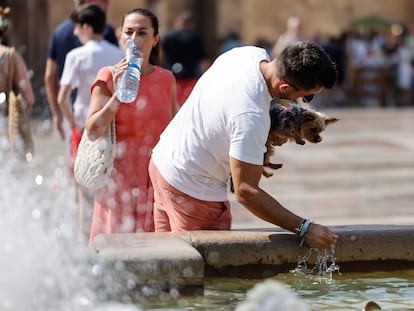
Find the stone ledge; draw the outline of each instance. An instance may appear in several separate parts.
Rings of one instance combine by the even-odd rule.
[[[257,230],[252,229],[240,231],[198,231],[174,233],[147,233],[100,235],[93,241],[99,261],[113,262],[123,262],[123,267],[127,266],[131,273],[135,275],[135,283],[140,284],[160,283],[182,285],[202,285],[205,276],[224,276],[261,278],[284,272],[296,266],[298,259],[303,257],[307,252],[309,248],[299,246],[299,238],[293,234],[279,229]],[[363,266],[377,269],[414,268],[414,251],[411,244],[414,239],[414,226],[380,225],[353,225],[332,227],[333,231],[337,233],[340,237],[335,249],[336,262],[342,267],[358,267]]]
[[[205,260],[205,276],[260,277],[268,277],[275,274],[288,271],[296,266],[299,259],[306,255],[309,249],[305,246],[299,247],[300,239],[292,233],[276,229],[257,229],[238,231],[195,231],[184,237],[198,250]],[[336,262],[341,266],[341,271],[350,271],[362,269],[378,269],[387,270],[399,268],[414,268],[414,251],[411,246],[414,239],[414,226],[380,225],[354,225],[350,226],[336,226],[331,229],[340,236],[335,249]]]
[[[155,285],[162,290],[166,288],[177,288],[182,292],[183,287],[194,287],[191,291],[193,293],[202,289],[204,274],[204,263],[203,259],[196,249],[184,241],[182,237],[188,233],[148,233],[126,234],[98,235],[94,240],[93,246],[97,253],[97,261],[103,272],[105,279],[115,279],[120,283],[129,284],[133,287],[144,285]]]

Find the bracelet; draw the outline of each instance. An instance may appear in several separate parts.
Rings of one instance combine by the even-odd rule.
[[[299,237],[303,237],[308,231],[308,229],[310,225],[310,224],[314,223],[310,220],[306,220],[305,223],[304,223],[299,235],[301,236]]]
[[[306,221],[306,219],[302,218],[300,222],[296,228],[293,230],[295,231],[297,235],[301,235],[300,234]]]
[[[294,229],[297,235],[298,235],[303,238],[302,239],[300,243],[300,246],[302,246],[304,242],[304,236],[308,231],[309,227],[313,222],[313,221],[305,219],[301,219],[301,220],[297,227]]]

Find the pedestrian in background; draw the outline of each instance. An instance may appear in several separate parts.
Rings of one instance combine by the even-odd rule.
[[[73,49],[67,54],[61,79],[58,100],[59,109],[68,122],[71,128],[71,144],[67,164],[73,178],[73,167],[79,145],[85,125],[90,99],[90,87],[100,69],[106,66],[111,66],[119,62],[123,57],[123,53],[121,49],[105,40],[103,36],[106,20],[106,13],[102,8],[95,4],[85,4],[74,10],[70,16],[71,20],[75,26],[74,33],[83,45]],[[78,208],[77,213],[78,235],[80,239],[87,241],[89,237],[92,215],[94,196],[94,192],[78,184],[73,180],[75,184],[75,198]],[[77,88],[77,95],[73,106],[70,99],[71,92]]]
[[[57,26],[53,33],[49,43],[44,79],[47,97],[52,116],[54,129],[56,130],[62,140],[65,140],[65,133],[63,126],[63,117],[58,104],[57,99],[59,88],[59,82],[62,74],[67,53],[74,48],[81,46],[81,43],[74,33],[74,25],[70,17]],[[98,5],[106,12],[109,4],[109,0],[74,0],[75,8],[85,4],[94,3]],[[104,38],[113,44],[118,45],[118,41],[114,29],[111,25],[106,24],[104,32]],[[76,96],[75,91],[72,95],[72,103]],[[68,136],[66,138],[69,142]]]
[[[177,87],[177,104],[180,108],[183,105],[201,74],[205,70],[206,64],[206,54],[204,45],[201,36],[195,31],[194,16],[189,12],[184,12],[176,18],[174,28],[165,34],[162,43],[162,55],[164,67],[172,71],[176,79]]]
[[[19,149],[20,149],[21,142],[13,142],[14,137],[10,137],[7,133],[9,133],[9,118],[14,117],[9,115],[9,92],[12,88],[15,94],[21,94],[22,102],[21,100],[22,109],[26,109],[33,106],[35,102],[35,98],[31,82],[25,61],[14,47],[9,47],[0,43],[0,140],[6,139],[8,144],[0,143],[0,154],[5,145],[8,151],[14,144]],[[3,39],[8,33],[10,26],[8,15],[10,12],[10,7],[0,7],[0,42],[3,42]],[[18,150],[16,151],[21,151],[25,152],[25,150]],[[28,146],[21,146],[24,148]],[[25,125],[30,126],[30,124]]]
[[[273,47],[271,57],[274,58],[278,56],[281,52],[283,50],[288,46],[299,41],[304,40],[304,37],[301,30],[302,24],[300,18],[296,16],[290,16],[286,22],[286,31],[281,34],[276,41]]]

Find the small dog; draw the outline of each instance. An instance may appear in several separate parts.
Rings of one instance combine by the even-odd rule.
[[[321,112],[299,106],[293,103],[290,107],[286,107],[279,103],[273,100],[271,104],[270,112],[271,124],[268,139],[266,143],[267,150],[264,156],[263,173],[264,177],[271,177],[273,174],[265,170],[265,166],[272,169],[278,169],[282,167],[282,164],[274,164],[269,161],[274,152],[274,147],[277,137],[284,137],[294,141],[298,144],[303,145],[307,141],[313,143],[319,143],[322,139],[320,133],[325,130],[328,125],[337,122],[338,118],[331,117]]]
[[[321,112],[306,108],[304,108],[296,104],[292,104],[290,107],[286,107],[272,99],[270,111],[271,125],[266,145],[267,150],[264,156],[262,175],[266,177],[270,177],[274,174],[267,171],[266,168],[274,170],[281,168],[284,164],[275,164],[270,162],[270,158],[274,153],[274,147],[279,137],[283,137],[290,140],[294,140],[297,144],[304,145],[306,141],[313,143],[319,143],[322,139],[320,133],[325,130],[328,125],[337,122],[338,118],[331,117]],[[230,175],[230,191],[234,193],[233,181]]]

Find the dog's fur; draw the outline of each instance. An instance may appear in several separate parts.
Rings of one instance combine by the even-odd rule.
[[[333,117],[331,117],[321,112],[306,108],[304,108],[296,104],[292,104],[290,107],[286,107],[274,100],[273,99],[270,110],[271,125],[266,145],[267,150],[264,156],[263,169],[262,174],[266,177],[270,177],[274,174],[265,169],[268,168],[275,170],[281,168],[284,164],[275,164],[270,162],[270,158],[274,153],[274,146],[278,136],[284,137],[290,140],[294,140],[298,144],[304,145],[306,141],[313,143],[319,143],[322,139],[320,133],[325,130],[328,125],[336,122],[340,119]],[[230,189],[234,194],[233,182],[230,175]]]
[[[286,107],[272,100],[270,111],[271,125],[267,142],[266,143],[267,150],[264,156],[263,174],[266,178],[272,176],[273,174],[265,170],[265,166],[272,169],[278,169],[282,167],[282,164],[274,164],[269,161],[274,152],[274,143],[277,136],[281,136],[293,140],[298,144],[304,145],[306,141],[313,143],[319,143],[322,139],[320,133],[325,130],[328,125],[337,122],[338,118],[331,117],[321,112],[310,109],[304,108],[293,103],[290,107]]]

